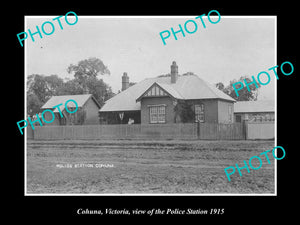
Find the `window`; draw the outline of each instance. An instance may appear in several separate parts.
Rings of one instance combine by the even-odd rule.
[[[199,121],[200,122],[204,122],[204,105],[202,104],[198,104],[200,105],[195,105],[195,122]]]
[[[149,107],[150,113],[150,123],[165,123],[165,106],[151,106]]]
[[[242,121],[241,116],[242,115],[236,115],[236,122],[241,122]]]

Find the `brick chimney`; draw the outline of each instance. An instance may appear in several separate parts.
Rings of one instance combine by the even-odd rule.
[[[177,66],[175,61],[173,61],[171,67],[171,83],[176,83],[176,82],[178,78],[178,66]]]
[[[126,72],[124,72],[122,78],[122,91],[126,90],[129,86],[129,77],[128,77]]]

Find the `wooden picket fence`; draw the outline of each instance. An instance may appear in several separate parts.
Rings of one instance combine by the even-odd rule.
[[[214,140],[241,140],[246,138],[245,124],[241,123],[224,124],[210,123],[178,123],[174,124],[135,124],[127,125],[129,124],[107,125],[91,125],[57,126],[37,126],[33,131],[27,128],[28,137],[39,140],[50,140],[65,139],[69,140],[92,139],[191,139]]]
[[[260,139],[274,139],[275,137],[275,123],[271,121],[264,121],[260,122],[249,122],[247,123],[247,127],[246,138],[249,139],[255,140]]]
[[[243,123],[233,123],[229,124],[215,123],[200,123],[199,126],[198,137],[199,139],[208,140],[242,140],[246,138],[245,133],[245,124]]]

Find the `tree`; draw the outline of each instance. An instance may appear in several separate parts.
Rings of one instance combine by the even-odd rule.
[[[91,58],[79,61],[76,65],[71,64],[67,69],[67,71],[69,74],[74,72],[74,77],[80,81],[80,82],[84,82],[87,78],[96,78],[98,74],[104,75],[105,74],[110,74],[110,72],[106,66],[105,66],[101,60],[95,57],[93,57]]]
[[[49,76],[45,76],[44,78],[46,82],[47,91],[47,95],[50,96],[57,95],[57,93],[58,89],[62,86],[64,82],[62,78],[60,78],[56,75],[51,75]]]
[[[196,75],[192,72],[187,72],[183,74],[181,75],[183,76]]]
[[[114,94],[111,89],[111,87],[106,84],[102,79],[98,79],[97,76],[98,75],[110,74],[110,72],[100,59],[94,57],[80,61],[75,65],[71,64],[67,70],[69,74],[74,72],[74,79],[67,82],[64,88],[64,92],[68,92],[80,94],[88,93],[93,94],[94,98],[100,103],[101,107],[107,99],[111,98]]]
[[[130,87],[136,84],[136,82],[129,82],[129,87]]]
[[[40,108],[41,108],[43,104],[37,96],[36,94],[32,93],[28,93],[27,96],[27,115],[32,116],[40,112]]]
[[[31,116],[41,111],[40,109],[45,102],[52,96],[57,94],[57,90],[63,85],[63,79],[59,78],[57,75],[53,75],[47,76],[37,74],[33,74],[27,77],[27,114]]]
[[[184,123],[194,122],[195,118],[195,113],[193,109],[193,104],[187,101],[181,100],[177,100],[177,103],[175,107],[174,108],[174,120],[175,124],[177,122],[177,118],[179,117],[181,122]]]
[[[27,79],[27,113],[30,115],[34,115],[41,111],[41,107],[51,96],[66,95],[73,95],[84,94],[88,93],[93,95],[100,104],[101,107],[107,99],[111,98],[114,94],[111,89],[102,79],[98,79],[97,76],[99,74],[111,74],[107,68],[100,59],[94,58],[90,58],[85,60],[82,60],[76,65],[71,64],[67,69],[69,73],[74,73],[74,78],[65,81],[61,78],[56,75],[47,76],[36,74],[29,75]]]
[[[45,102],[47,97],[47,93],[46,82],[43,75],[33,74],[29,76],[28,75],[27,84],[27,95],[30,94],[34,94],[41,102]]]
[[[242,76],[238,79],[240,80],[233,79],[235,80],[231,80],[229,85],[225,87],[223,83],[221,82],[215,84],[217,88],[234,99],[238,101],[256,101],[258,96],[258,89],[262,86],[258,83],[257,82],[258,88],[253,84],[249,85],[250,92],[248,89],[245,84],[244,79],[246,79],[246,81],[248,84],[254,81],[250,78],[246,76]],[[233,87],[233,84],[237,82],[241,82],[244,84],[244,88],[238,91],[239,96],[237,96],[235,91]],[[235,86],[237,89],[241,87],[240,83]]]
[[[169,73],[165,74],[163,74],[156,76],[159,77],[170,77],[172,75]]]
[[[62,83],[64,84],[57,89],[57,95],[71,95],[82,94],[84,93],[84,89],[83,88],[76,79],[72,79]]]
[[[63,85],[63,79],[59,78],[57,75],[53,75],[47,76],[37,74],[33,74],[29,76],[28,75],[27,84],[27,94],[35,94],[42,103],[45,103],[51,96],[55,95],[58,88]]]
[[[219,90],[223,91],[225,86],[224,85],[222,82],[218,82],[220,83],[215,84],[216,86]]]
[[[93,78],[89,78],[86,82],[86,86],[90,94],[94,94],[93,95],[98,102],[99,102],[101,107],[104,105],[104,102],[114,96],[114,94],[112,91],[111,87],[106,84],[102,79]]]

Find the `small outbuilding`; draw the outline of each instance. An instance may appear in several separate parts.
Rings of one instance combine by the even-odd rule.
[[[255,122],[274,121],[275,119],[275,100],[261,100],[259,101],[237,101],[234,106],[234,112],[235,122],[244,122],[242,121]]]
[[[100,104],[98,102],[93,96],[92,94],[84,94],[80,95],[73,95],[53,96],[40,108],[44,110],[47,109],[51,109],[55,116],[54,122],[43,124],[46,125],[54,126],[65,125],[82,125],[95,124],[99,124],[98,112],[100,108]],[[71,114],[66,111],[65,106],[65,102],[71,99],[75,100],[78,106],[77,112]],[[44,116],[46,121],[52,121],[52,115],[50,112],[46,112]],[[75,106],[71,101],[67,108],[71,111],[75,111]],[[63,116],[62,118],[60,115],[59,109],[60,109],[61,113]],[[55,106],[61,104],[59,108]]]

